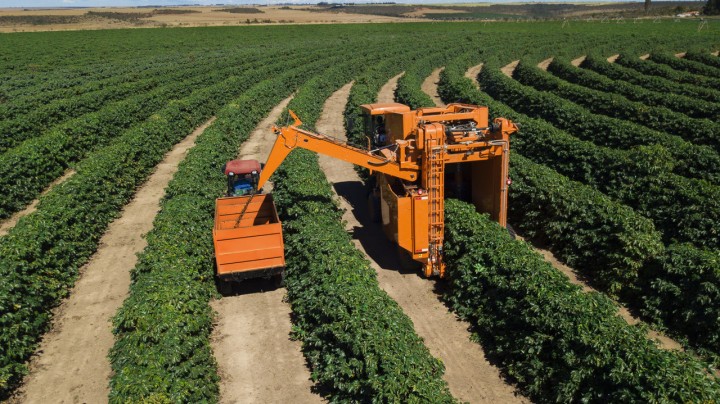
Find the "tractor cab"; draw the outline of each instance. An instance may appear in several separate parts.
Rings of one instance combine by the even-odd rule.
[[[224,165],[222,169],[223,173],[227,176],[227,189],[226,196],[230,197],[235,196],[243,196],[255,193],[261,170],[261,164],[256,160],[231,160]]]

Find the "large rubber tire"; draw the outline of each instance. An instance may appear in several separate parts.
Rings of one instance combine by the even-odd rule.
[[[368,195],[368,215],[371,222],[376,223],[380,223],[381,220],[380,201],[379,197],[377,196],[371,191]]]

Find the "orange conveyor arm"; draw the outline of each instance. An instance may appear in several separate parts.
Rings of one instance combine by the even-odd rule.
[[[339,159],[363,167],[399,178],[413,181],[417,179],[418,170],[410,168],[401,168],[399,163],[388,159],[383,156],[372,155],[366,150],[352,146],[337,139],[298,128],[302,123],[293,111],[288,111],[295,121],[292,125],[280,128],[274,126],[273,131],[278,135],[259,178],[257,188],[261,189],[293,149],[301,148]]]

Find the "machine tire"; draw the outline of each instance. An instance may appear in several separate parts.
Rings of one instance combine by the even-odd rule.
[[[379,196],[378,198],[375,194],[371,190],[368,196],[368,215],[370,219],[373,223],[380,223],[381,219],[380,204]]]

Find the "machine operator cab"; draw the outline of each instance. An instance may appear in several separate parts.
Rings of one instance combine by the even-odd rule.
[[[380,148],[387,145],[391,141],[390,136],[391,134],[385,118],[385,113],[390,112],[409,112],[410,108],[405,105],[397,103],[386,103],[384,104],[367,104],[361,106],[363,115],[364,131],[369,143],[370,149]]]

